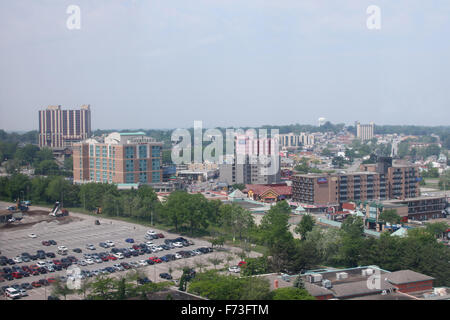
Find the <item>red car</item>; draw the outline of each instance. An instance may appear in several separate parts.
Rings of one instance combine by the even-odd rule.
[[[41,285],[38,281],[37,281],[35,281],[31,283],[32,286],[37,288],[42,286]]]
[[[156,263],[162,263],[162,260],[157,257],[150,257],[149,260],[151,260]]]
[[[134,246],[133,244],[132,248],[135,250],[139,250],[141,248],[139,246],[135,244]]]
[[[22,270],[29,273],[31,272],[31,269],[27,266],[22,266]]]
[[[60,260],[54,259],[56,260],[52,260],[52,262],[56,265],[61,265],[61,264]]]
[[[238,263],[238,267],[241,267],[247,263],[245,261],[241,261]]]
[[[110,260],[116,260],[118,259],[114,256],[113,255],[109,255],[107,258]]]
[[[164,238],[164,235],[161,233],[157,234],[156,235],[160,238]]]
[[[42,241],[42,245],[46,246],[50,246],[51,245],[49,241]]]
[[[14,272],[11,274],[13,278],[17,279],[21,279],[22,278],[22,274],[18,272]]]
[[[56,279],[52,277],[47,279],[48,283],[52,283],[56,282]]]

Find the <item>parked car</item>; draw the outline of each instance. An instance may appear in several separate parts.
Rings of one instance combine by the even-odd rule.
[[[146,277],[142,278],[140,278],[137,280],[139,284],[143,285],[147,283],[151,283],[151,280]]]
[[[31,238],[35,238],[38,236],[36,234],[32,233],[31,232],[28,236]]]
[[[11,287],[10,287],[5,290],[5,296],[11,299],[20,299],[22,295],[21,295],[20,291],[17,290]]]
[[[74,250],[73,248],[73,252],[80,253],[83,251],[79,248],[75,248]]]
[[[227,269],[231,272],[235,273],[239,273],[240,272],[240,268],[237,266],[232,266]]]
[[[132,238],[127,238],[125,241],[125,242],[130,243],[134,243],[134,239]]]
[[[160,272],[159,277],[164,279],[171,280],[172,278],[172,276],[170,274],[166,273],[161,273]]]
[[[114,247],[115,245],[115,243],[113,241],[109,240],[105,242],[109,247]]]

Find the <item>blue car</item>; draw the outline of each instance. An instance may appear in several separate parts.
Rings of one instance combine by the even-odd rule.
[[[125,241],[128,243],[134,243],[134,239],[130,238],[127,238]]]

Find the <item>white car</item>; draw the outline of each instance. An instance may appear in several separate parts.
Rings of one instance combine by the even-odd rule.
[[[87,262],[84,260],[80,260],[79,262],[78,260],[78,265],[85,266],[87,265]]]
[[[183,247],[183,244],[180,242],[174,242],[173,245],[174,247],[179,248]]]
[[[58,246],[58,250],[63,251],[67,251],[68,250],[66,246]]]
[[[177,253],[175,253],[175,258],[177,259],[181,259],[182,258],[181,254]]]
[[[235,273],[239,273],[240,272],[240,268],[237,266],[231,266],[228,270],[231,272]]]
[[[147,260],[139,260],[138,263],[140,266],[146,266],[149,264],[145,261]]]
[[[47,266],[46,262],[42,261],[37,261],[36,265],[39,267],[46,267]]]
[[[5,290],[5,296],[11,299],[20,299],[21,297],[21,293],[17,290],[11,287],[10,287]]]
[[[145,243],[147,246],[148,247],[152,247],[154,245],[152,241],[148,241]]]
[[[109,240],[105,242],[109,247],[114,247],[115,245],[116,244],[112,241]]]
[[[147,233],[149,235],[156,235],[156,232],[153,230],[148,230]]]
[[[95,264],[94,263],[93,259],[92,259],[89,258],[84,261],[89,265]]]
[[[164,249],[163,248],[159,246],[155,246],[154,248],[158,251],[163,251]]]
[[[19,256],[17,256],[13,258],[13,261],[16,263],[21,263],[22,261],[21,257]]]
[[[92,244],[87,244],[86,247],[86,249],[93,250],[95,250],[95,246]]]
[[[118,259],[124,259],[124,257],[123,253],[119,252],[116,253],[112,255]]]
[[[32,233],[28,235],[30,238],[35,238],[38,236],[36,234]]]
[[[21,297],[29,296],[28,295],[28,294],[26,290],[25,289],[21,289],[19,290]]]

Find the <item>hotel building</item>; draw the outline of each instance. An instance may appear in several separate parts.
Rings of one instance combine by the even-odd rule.
[[[94,139],[89,139],[74,145],[73,150],[73,163],[74,183],[97,182],[123,184],[130,184],[141,183],[145,184],[158,183],[162,182],[162,142],[157,142],[152,138],[146,137],[144,132],[128,133],[120,133],[116,132],[108,135],[101,141]]]
[[[60,105],[56,106],[49,106],[47,109],[39,111],[39,147],[48,147],[54,149],[61,149],[72,146],[73,144],[86,139],[91,135],[91,113],[89,105],[84,105],[78,110],[62,110]]]

